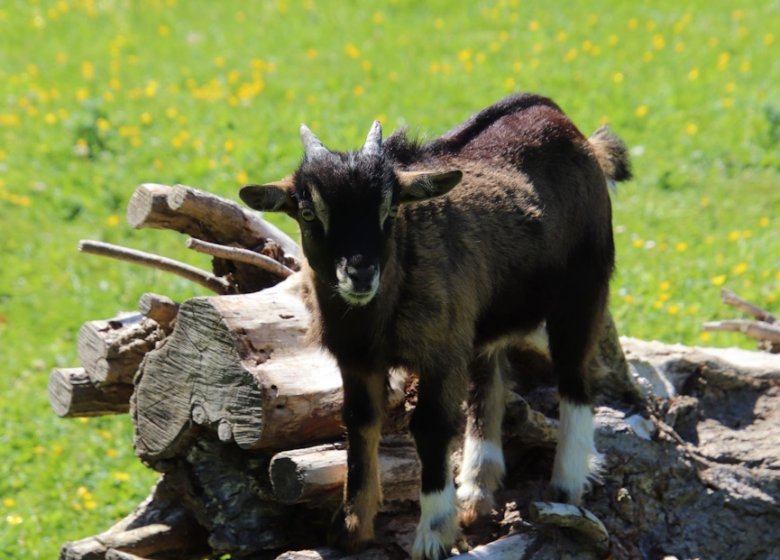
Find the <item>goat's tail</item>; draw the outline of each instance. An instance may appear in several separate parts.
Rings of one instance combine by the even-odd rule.
[[[589,141],[597,160],[611,186],[615,183],[631,179],[632,175],[629,155],[628,150],[624,142],[610,130],[608,126],[604,125],[597,130],[589,139]]]

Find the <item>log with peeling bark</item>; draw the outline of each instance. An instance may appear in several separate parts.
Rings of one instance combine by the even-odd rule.
[[[60,560],[94,560],[107,558],[110,551],[138,556],[177,558],[183,560],[201,558],[210,550],[202,528],[173,491],[165,482],[161,481],[155,488],[150,496],[129,515],[101,534],[65,544],[60,551]]]
[[[297,244],[277,227],[261,218],[258,214],[244,208],[230,200],[183,185],[170,186],[147,183],[139,186],[131,198],[127,210],[127,221],[131,227],[171,229],[206,242],[227,246],[235,246],[250,250],[275,260],[286,268],[299,271],[301,262],[301,252]],[[270,272],[254,265],[223,258],[214,258],[214,272],[219,276],[229,276],[240,293],[250,293],[273,285],[281,280],[277,271]]]
[[[92,381],[98,386],[116,384],[132,384],[134,375],[147,352],[151,351],[165,335],[156,322],[138,313],[123,313],[111,319],[90,321],[81,326],[78,336],[78,352],[81,363]]]
[[[83,368],[54,368],[50,375],[48,389],[49,402],[55,414],[64,418],[98,416],[126,413],[129,411],[129,403],[133,388],[131,384],[117,383],[98,388],[90,378]]]

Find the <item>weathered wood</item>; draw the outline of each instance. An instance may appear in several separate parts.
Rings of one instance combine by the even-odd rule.
[[[298,274],[280,284],[256,294],[192,299],[181,304],[175,329],[162,348],[149,353],[141,369],[133,404],[136,450],[143,459],[152,461],[176,455],[178,446],[192,433],[193,424],[215,427],[225,441],[234,441],[243,449],[280,449],[339,437],[342,433],[340,413],[342,395],[340,374],[333,358],[304,342],[309,314],[298,294]]]
[[[106,552],[105,556],[105,560],[150,560],[133,554],[114,549],[111,549]]]
[[[209,549],[203,529],[169,489],[163,480],[155,488],[150,496],[145,500],[129,515],[106,531],[98,535],[80,540],[66,543],[60,551],[60,560],[104,560],[110,549],[142,557],[176,558],[182,560],[202,558]]]
[[[155,348],[156,343],[164,337],[164,333],[158,328],[158,324],[137,313],[123,313],[113,319],[90,321],[81,326],[78,336],[78,350],[80,361],[93,383],[99,386],[117,383],[132,384],[134,375],[147,352]]]
[[[283,253],[282,264],[295,270],[299,270],[302,257],[299,246],[277,227],[261,218],[258,214],[245,209],[234,202],[190,187],[179,185],[171,187],[157,184],[142,184],[136,190],[129,202],[127,210],[127,222],[134,228],[156,228],[171,229],[196,238],[224,245],[236,244],[242,247],[256,251],[263,248],[269,240],[278,246]]]
[[[326,493],[340,493],[346,476],[347,468],[346,446],[342,444],[328,444],[319,446],[282,452],[275,455],[270,462],[270,476],[274,497],[280,502],[290,504],[307,502],[319,499]],[[379,465],[384,497],[386,501],[402,500],[418,500],[420,468],[414,446],[392,447],[380,446]]]
[[[111,549],[106,552],[105,556],[105,560],[150,560],[133,554],[114,549]]]
[[[568,504],[548,502],[534,502],[529,506],[530,519],[535,522],[574,530],[581,534],[597,551],[605,553],[608,551],[610,539],[607,531],[602,522],[591,512],[584,508]]]
[[[775,323],[777,320],[775,316],[769,312],[746,300],[740,297],[735,293],[724,288],[721,292],[721,299],[726,304],[741,310],[753,316],[756,320],[768,323]]]
[[[129,403],[133,389],[132,385],[120,383],[108,385],[101,389],[95,385],[83,368],[56,368],[51,371],[48,387],[48,395],[50,404],[55,414],[64,418],[98,416],[126,413],[129,411]]]
[[[172,273],[184,278],[219,294],[233,293],[235,291],[229,282],[224,279],[187,264],[171,259],[150,253],[107,243],[90,240],[81,240],[79,244],[79,252],[109,257]]]
[[[233,247],[215,244],[193,238],[189,238],[186,243],[187,247],[196,251],[220,258],[239,262],[252,265],[264,271],[277,276],[281,280],[292,275],[295,271],[271,258],[259,253],[238,247]]]
[[[175,302],[166,296],[152,293],[144,293],[139,300],[138,308],[141,313],[148,318],[154,320],[164,331],[169,332],[172,328],[172,324],[178,314],[179,304]]]
[[[780,326],[774,324],[758,321],[736,319],[732,320],[727,320],[708,322],[703,324],[704,331],[721,331],[740,332],[756,340],[768,342],[772,344],[780,344]]]
[[[526,534],[521,534],[502,538],[487,544],[478,546],[470,551],[461,554],[457,556],[458,560],[516,560],[524,558],[532,549],[537,540],[537,536]]]

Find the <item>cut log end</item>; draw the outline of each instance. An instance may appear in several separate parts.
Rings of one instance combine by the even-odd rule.
[[[102,389],[96,387],[83,368],[55,368],[50,375],[48,390],[49,401],[54,413],[63,418],[98,416],[125,413],[129,412],[129,403],[133,390],[132,385],[124,384],[115,384]]]

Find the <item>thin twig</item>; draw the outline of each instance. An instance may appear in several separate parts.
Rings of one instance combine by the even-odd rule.
[[[702,328],[706,331],[727,331],[740,332],[750,337],[760,341],[767,341],[776,344],[780,344],[780,326],[764,322],[747,320],[724,320],[704,323]]]
[[[187,240],[187,247],[196,251],[220,258],[230,260],[241,262],[255,266],[282,278],[286,278],[294,273],[292,269],[265,255],[242,248],[222,245],[212,243],[193,238]]]
[[[107,243],[89,240],[81,240],[79,244],[79,251],[126,261],[175,274],[209,289],[218,294],[226,294],[231,292],[230,286],[227,281],[208,272],[178,261],[157,255]]]
[[[776,322],[777,318],[769,312],[740,297],[730,290],[724,289],[721,292],[721,298],[724,303],[737,308],[745,312],[759,320],[770,324]]]

